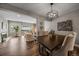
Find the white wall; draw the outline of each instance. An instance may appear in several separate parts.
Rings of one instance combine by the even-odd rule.
[[[45,31],[49,31],[53,28],[51,28],[52,22],[50,21],[45,20],[44,23],[44,29]]]
[[[52,26],[51,26],[53,30],[55,30],[57,33],[62,34],[66,34],[68,32],[58,31],[57,30],[57,23],[60,22],[67,20],[72,20],[73,26],[73,31],[77,32],[78,33],[77,40],[79,40],[79,10],[77,10],[73,12],[66,15],[63,15],[63,16],[56,19],[52,21]]]
[[[0,16],[0,43],[1,41],[1,33],[6,33],[8,36],[8,21],[3,19],[5,18],[1,15]],[[3,23],[3,29],[2,26],[2,21]]]
[[[7,20],[3,20],[5,19],[0,15],[0,33],[3,32],[7,32],[7,25],[8,21]],[[1,27],[2,25],[1,24],[3,21],[3,30]]]
[[[42,23],[43,28],[44,28],[44,18],[40,17],[38,17],[36,22],[37,32],[36,34],[38,35],[42,35],[44,30],[45,29],[43,29],[40,28],[41,24],[40,24],[42,21],[43,25]]]

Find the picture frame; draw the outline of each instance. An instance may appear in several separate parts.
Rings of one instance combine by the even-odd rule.
[[[59,22],[58,21],[57,26],[58,31],[73,31],[72,22],[72,20],[69,20],[65,21]]]

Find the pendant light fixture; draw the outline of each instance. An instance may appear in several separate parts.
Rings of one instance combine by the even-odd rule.
[[[53,10],[53,3],[50,3],[51,10],[49,10],[51,11],[47,13],[47,18],[52,20],[58,17],[58,12],[55,10]]]

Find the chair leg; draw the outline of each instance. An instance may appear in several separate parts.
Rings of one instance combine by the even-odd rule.
[[[64,52],[64,56],[68,56],[69,54],[69,52],[65,50],[66,51],[62,51]]]
[[[39,55],[40,53],[40,43],[39,46],[39,50],[38,48],[39,51]]]
[[[78,51],[68,51],[68,56],[76,56],[77,52]]]

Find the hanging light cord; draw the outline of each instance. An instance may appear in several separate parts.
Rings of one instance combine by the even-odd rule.
[[[51,7],[51,13],[53,11],[52,8],[53,3],[50,3]]]

